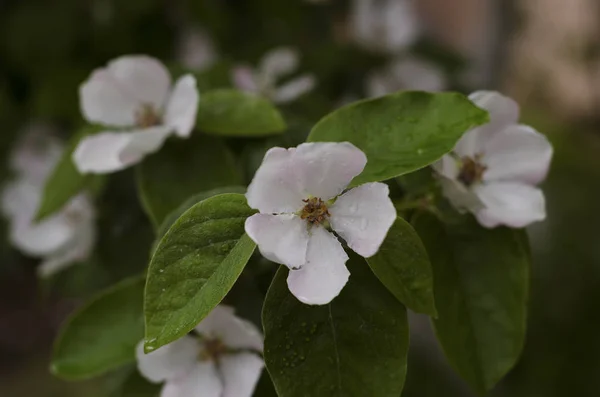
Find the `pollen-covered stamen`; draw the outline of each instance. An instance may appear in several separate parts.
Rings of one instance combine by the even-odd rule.
[[[319,198],[315,197],[308,198],[302,201],[306,204],[302,210],[300,215],[301,219],[305,219],[310,223],[316,225],[320,224],[327,220],[330,215],[328,208],[325,202]]]
[[[461,159],[462,165],[457,179],[463,183],[467,187],[481,181],[484,173],[488,167],[481,163],[481,155],[477,154],[473,158],[466,156]]]
[[[161,117],[151,104],[143,104],[135,113],[135,121],[137,126],[141,128],[146,128],[155,126],[160,125],[161,121]]]
[[[216,361],[224,354],[228,351],[227,347],[220,338],[207,338],[202,341],[203,348],[199,356],[200,361],[206,361],[211,360]]]

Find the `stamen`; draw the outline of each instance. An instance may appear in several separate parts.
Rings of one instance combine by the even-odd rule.
[[[148,104],[144,104],[142,107],[135,112],[135,117],[136,125],[142,128],[146,128],[158,125],[161,123],[161,118],[155,110],[152,105]]]
[[[315,197],[310,198],[302,200],[306,204],[302,210],[300,215],[301,219],[307,220],[310,224],[317,225],[322,223],[327,220],[330,215],[328,208],[325,202],[319,198]]]
[[[468,187],[482,180],[484,172],[487,170],[487,166],[481,163],[481,155],[477,154],[473,158],[466,156],[461,159],[462,165],[457,179],[463,183],[464,185]]]
[[[221,356],[227,352],[227,347],[220,338],[211,338],[205,339],[202,342],[204,348],[201,352],[199,356],[199,361],[206,361],[210,360],[217,361]]]

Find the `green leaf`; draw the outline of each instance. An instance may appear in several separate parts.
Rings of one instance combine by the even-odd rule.
[[[182,215],[169,230],[157,247],[149,267],[145,292],[146,350],[151,351],[175,340],[188,333],[222,300],[238,278],[255,249],[255,244],[244,232],[244,221],[255,212],[247,206],[245,197],[240,194],[221,194],[207,199],[195,205]]]
[[[189,198],[166,217],[157,231],[157,238],[159,239],[163,237],[180,216],[193,206],[198,203],[208,198],[219,194],[228,193],[238,193],[242,194],[246,192],[246,188],[242,186],[227,186],[214,189],[196,194]]]
[[[367,259],[368,264],[379,279],[399,301],[415,312],[427,314],[431,316],[437,316],[434,300],[433,289],[433,276],[430,262],[422,242],[412,226],[399,216],[389,231],[385,240],[376,255]]]
[[[362,259],[353,254],[348,264],[351,275],[349,281],[340,294],[330,304],[321,306],[310,306],[301,303],[289,292],[286,281],[288,270],[282,267],[278,270],[265,300],[263,311],[263,323],[265,335],[265,362],[280,397],[329,397],[400,396],[404,384],[409,334],[405,307],[396,300],[376,278]]]
[[[468,383],[480,394],[486,394],[517,362],[523,346],[526,328],[526,323],[530,261],[527,238],[524,231],[505,228],[486,229],[478,225],[471,216],[459,224],[443,224],[431,215],[419,214],[415,220],[415,227],[428,250],[434,273],[434,289],[438,313],[438,317],[434,324],[437,336],[451,364]]]
[[[73,197],[82,191],[87,188],[93,191],[98,191],[105,179],[103,175],[86,174],[84,175],[80,174],[72,160],[72,153],[83,138],[98,131],[98,127],[92,126],[87,126],[78,133],[74,135],[59,161],[52,172],[45,185],[41,203],[36,216],[38,221],[51,215],[62,208]]]
[[[114,368],[135,360],[135,347],[143,338],[143,298],[144,280],[140,277],[126,280],[105,291],[76,312],[65,323],[56,342],[51,365],[52,372],[57,376],[68,379],[84,379],[96,376]]]
[[[308,141],[340,142],[349,141],[365,152],[368,162],[363,172],[353,180],[351,185],[355,186],[368,182],[386,180],[424,167],[436,161],[452,149],[464,132],[489,120],[488,113],[477,107],[461,94],[450,93],[402,92],[382,97],[361,101],[344,107],[335,111],[324,118],[315,126],[308,137]]]
[[[137,181],[139,193],[144,207],[156,228],[158,228],[168,214],[173,211],[192,195],[222,186],[239,185],[242,181],[235,167],[233,155],[220,138],[194,133],[188,140],[172,139],[157,153],[145,159],[137,169]]]
[[[199,104],[197,118],[197,128],[204,132],[226,136],[261,136],[282,133],[286,127],[285,121],[279,111],[266,99],[257,95],[230,89],[217,89],[202,94]]]

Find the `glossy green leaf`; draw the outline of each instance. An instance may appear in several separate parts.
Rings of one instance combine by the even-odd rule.
[[[267,294],[263,310],[263,323],[265,335],[265,361],[279,397],[329,397],[400,396],[404,385],[409,334],[405,308],[375,277],[363,259],[353,255],[347,264],[351,274],[349,281],[340,294],[329,305],[311,306],[300,303],[289,291],[286,282],[288,271],[283,265],[278,271]]]
[[[73,197],[82,191],[86,188],[94,192],[100,188],[106,178],[102,175],[86,174],[84,175],[80,174],[72,160],[72,154],[82,138],[98,131],[98,127],[88,126],[82,130],[72,138],[58,163],[52,172],[45,185],[41,203],[35,218],[39,220],[51,215],[62,208]]]
[[[244,224],[247,217],[255,212],[247,206],[245,197],[240,194],[221,194],[207,199],[195,205],[182,215],[169,230],[157,246],[149,267],[145,295],[146,350],[151,351],[175,340],[189,332],[222,300],[240,275],[255,248],[255,243],[244,233]]]
[[[309,136],[308,141],[336,142],[349,141],[365,152],[368,162],[363,172],[353,180],[352,187],[367,182],[386,180],[424,167],[436,161],[452,149],[464,132],[489,120],[486,112],[478,108],[462,95],[457,93],[402,92],[382,97],[361,101],[344,107],[335,111],[324,118],[314,127]]]
[[[379,279],[397,299],[413,311],[433,316],[437,315],[434,301],[433,288],[433,276],[430,262],[422,242],[410,224],[401,218],[397,218],[390,230],[384,242],[376,255],[367,259],[368,264]]]
[[[257,95],[230,89],[217,89],[202,94],[199,104],[197,118],[197,128],[204,132],[227,136],[260,136],[276,134],[284,131],[286,127],[285,121],[277,108],[266,99]]]
[[[428,250],[434,273],[434,287],[438,316],[434,323],[437,336],[450,363],[477,392],[483,395],[493,387],[517,362],[523,346],[526,328],[530,259],[527,237],[524,231],[505,228],[486,229],[478,225],[471,217],[459,224],[443,224],[432,215],[420,214],[415,218],[415,227]]]
[[[241,184],[241,179],[236,169],[233,155],[219,138],[195,133],[188,139],[172,139],[157,153],[145,159],[137,169],[137,180],[139,193],[144,207],[157,229],[168,214],[177,208],[192,195],[219,187]]]
[[[135,360],[135,347],[143,339],[143,300],[144,280],[140,277],[126,280],[105,291],[76,312],[67,320],[62,329],[56,343],[51,365],[52,372],[57,376],[68,379],[83,379],[93,377],[131,361]]]

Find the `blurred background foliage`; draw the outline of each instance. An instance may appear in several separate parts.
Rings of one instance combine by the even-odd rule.
[[[502,90],[522,103],[525,120],[550,137],[556,151],[551,173],[544,186],[548,204],[548,221],[530,228],[534,260],[528,336],[521,362],[491,394],[496,397],[598,396],[600,385],[600,322],[597,315],[600,304],[600,214],[596,206],[600,201],[600,145],[598,110],[600,88],[598,54],[599,5],[593,0],[455,0],[416,0],[424,32],[409,51],[434,62],[447,73],[450,88],[467,92],[481,88]],[[386,56],[365,51],[351,42],[348,21],[349,2],[340,0],[314,4],[300,0],[0,0],[0,154],[0,179],[7,178],[6,162],[11,145],[26,123],[42,120],[60,126],[65,140],[82,124],[78,102],[78,86],[93,69],[122,54],[145,53],[163,60],[176,70],[181,39],[188,28],[200,27],[211,34],[220,60],[200,78],[200,89],[229,85],[229,66],[239,63],[255,64],[266,51],[281,44],[298,48],[303,55],[301,69],[316,74],[319,88],[283,109],[290,128],[283,137],[226,142],[234,150],[247,183],[268,148],[276,144],[290,146],[302,142],[314,122],[346,100],[365,97],[364,82],[368,72],[386,63]],[[84,266],[76,266],[51,279],[39,281],[35,274],[36,261],[21,255],[7,244],[5,224],[0,229],[0,396],[52,397],[126,395],[115,391],[131,369],[89,382],[67,383],[53,378],[48,371],[48,358],[57,328],[66,315],[90,296],[110,284],[144,270],[153,238],[152,229],[137,200],[132,170],[113,175],[98,202],[99,240],[94,257]],[[453,374],[436,345],[427,320],[414,315],[406,397],[472,396],[464,384]],[[257,255],[228,298],[244,316],[259,322],[261,301],[274,269]],[[273,395],[268,386],[258,390],[256,395]]]

